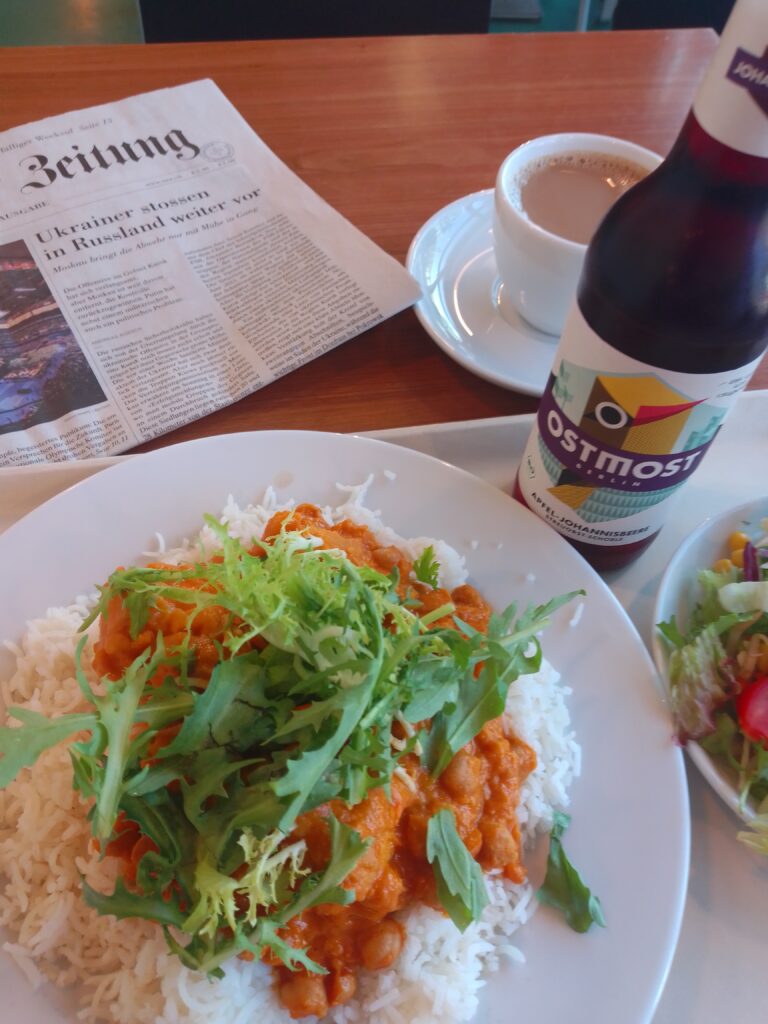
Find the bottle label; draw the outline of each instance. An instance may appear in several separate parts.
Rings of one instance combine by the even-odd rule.
[[[562,534],[572,539],[602,546],[629,544],[655,534],[668,513],[667,501],[696,469],[718,432],[729,409],[747,383],[759,360],[741,369],[712,374],[690,374],[661,370],[626,356],[604,343],[585,321],[577,305],[573,305],[520,467],[518,482],[527,504]]]
[[[738,0],[726,25],[711,64],[697,93],[693,107],[696,119],[705,131],[719,142],[738,151],[760,157],[768,157],[768,4],[763,0]]]
[[[768,116],[768,49],[762,58],[751,53],[739,47],[736,51],[726,76],[731,81],[747,90],[766,116]]]

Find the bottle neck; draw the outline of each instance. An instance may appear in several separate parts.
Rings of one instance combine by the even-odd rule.
[[[737,0],[710,65],[696,95],[693,110],[696,120],[706,134],[724,146],[739,153],[768,160],[768,3],[764,0]]]
[[[669,153],[665,164],[686,164],[689,174],[694,167],[696,174],[721,185],[768,187],[768,158],[746,154],[725,144],[707,132],[698,121],[696,113],[692,110],[686,119]]]

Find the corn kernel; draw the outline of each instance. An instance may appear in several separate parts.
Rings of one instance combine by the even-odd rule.
[[[740,531],[736,531],[731,534],[728,539],[728,546],[733,550],[743,550],[749,540],[748,535]]]
[[[731,551],[731,560],[734,565],[739,568],[743,568],[744,558],[744,548],[736,549]]]
[[[715,562],[713,566],[713,571],[720,573],[726,573],[730,571],[733,566],[733,564],[729,558],[722,558]]]

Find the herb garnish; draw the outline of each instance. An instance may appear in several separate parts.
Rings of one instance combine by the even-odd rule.
[[[437,894],[443,907],[457,927],[463,932],[472,921],[478,920],[483,909],[489,902],[482,870],[476,860],[472,857],[457,831],[454,813],[448,809],[442,809],[431,817],[428,823],[426,847],[427,859],[433,866]]]
[[[433,546],[429,545],[422,552],[413,563],[413,572],[416,579],[435,588],[438,586],[438,582],[440,566],[436,558]]]
[[[554,811],[553,824],[550,836],[550,844],[545,881],[536,894],[539,902],[553,906],[562,912],[571,928],[578,932],[586,932],[593,923],[605,928],[605,920],[601,904],[597,896],[593,895],[565,854],[561,840],[570,822],[570,816],[562,812]]]
[[[269,950],[291,969],[321,970],[306,953],[287,944],[278,933],[292,918],[317,903],[352,902],[355,894],[343,884],[368,845],[356,832],[329,815],[330,857],[323,871],[306,874],[301,846],[288,838],[299,815],[335,798],[354,806],[373,788],[389,786],[399,760],[423,746],[422,761],[435,777],[486,722],[502,713],[508,687],[520,674],[538,670],[542,655],[537,635],[571,594],[526,611],[517,619],[514,605],[492,618],[486,635],[457,620],[455,630],[418,617],[411,596],[399,597],[396,577],[352,564],[340,551],[318,549],[311,538],[288,530],[248,550],[211,517],[206,520],[222,544],[219,557],[190,566],[128,569],[113,572],[84,628],[118,599],[129,614],[131,637],[139,637],[162,602],[178,602],[190,609],[185,634],[167,651],[161,636],[115,680],[104,678],[92,685],[82,664],[76,676],[91,710],[50,720],[22,708],[8,709],[21,728],[0,727],[0,785],[5,785],[45,749],[78,732],[87,736],[71,746],[75,789],[94,802],[91,825],[103,851],[125,821],[135,823],[150,843],[137,864],[135,892],[120,881],[109,896],[84,887],[86,900],[102,913],[147,918],[163,925],[170,948],[190,967],[216,974],[229,955]],[[479,868],[466,851],[447,812],[432,819],[429,851],[446,909],[461,928],[480,912],[484,889]],[[194,616],[212,607],[226,611],[226,627],[218,639],[221,657],[208,680],[199,678],[192,632]],[[419,723],[432,722],[402,744],[400,722]],[[426,550],[419,571],[432,580],[436,563]],[[176,723],[176,737],[155,744],[161,729]],[[440,619],[453,611],[451,605],[438,609]]]

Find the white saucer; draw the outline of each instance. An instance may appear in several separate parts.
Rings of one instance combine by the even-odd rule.
[[[459,199],[440,210],[423,225],[412,241],[406,259],[406,267],[421,285],[423,294],[415,307],[416,314],[426,331],[448,355],[468,370],[503,387],[538,396],[542,394],[552,365],[558,339],[535,329],[516,313],[506,297],[498,275],[493,249],[492,228],[493,189],[487,189]]]

